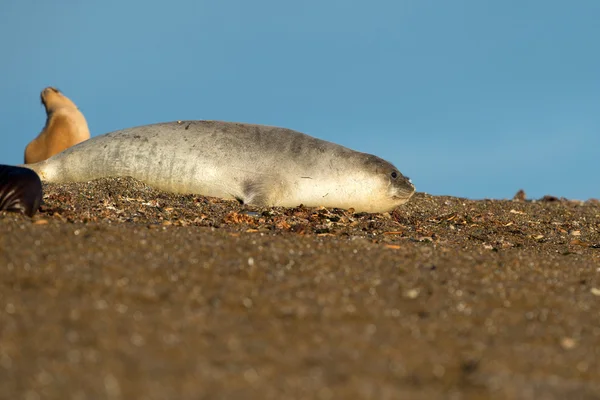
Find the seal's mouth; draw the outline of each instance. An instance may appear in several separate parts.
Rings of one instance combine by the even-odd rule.
[[[406,192],[399,195],[398,194],[390,196],[392,197],[392,199],[399,201],[405,201],[411,198],[414,193],[414,191],[410,192]]]
[[[391,194],[392,199],[399,201],[405,201],[409,199],[415,193],[416,189],[410,180],[406,179],[406,185],[402,187],[393,187],[392,192],[392,196]]]

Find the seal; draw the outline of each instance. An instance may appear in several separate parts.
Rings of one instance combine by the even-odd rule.
[[[90,138],[90,134],[87,122],[84,116],[73,102],[56,88],[52,87],[46,87],[40,94],[41,101],[45,108],[47,117],[45,126],[38,136],[29,143],[26,147],[24,157],[24,162],[28,164],[42,161],[72,146]]]
[[[35,172],[29,169],[15,166],[4,165],[0,165],[0,211],[20,212],[31,217],[37,212],[42,201],[43,193],[41,180]]]
[[[36,171],[44,182],[82,182],[104,177],[132,177],[158,189],[175,193],[195,194],[237,200],[244,204],[292,207],[298,206],[317,207],[353,208],[357,212],[380,212],[389,211],[409,200],[415,189],[409,178],[402,175],[394,165],[376,156],[360,152],[292,130],[278,127],[243,123],[214,121],[176,121],[129,128],[94,137],[39,163],[25,166]]]

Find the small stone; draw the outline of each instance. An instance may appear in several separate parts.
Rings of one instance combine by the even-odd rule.
[[[144,345],[145,344],[145,340],[144,337],[139,334],[135,333],[130,338],[132,344],[138,347],[140,347]]]
[[[565,350],[569,350],[574,348],[577,344],[574,338],[565,337],[561,339],[561,345]]]
[[[376,325],[372,324],[370,324],[366,326],[365,333],[369,336],[371,336],[375,334],[377,330],[377,329]]]
[[[544,195],[540,200],[540,201],[545,202],[556,202],[560,200],[559,198],[551,195]]]
[[[96,309],[101,310],[105,309],[108,307],[108,303],[104,300],[102,299],[100,299],[96,301],[95,306]]]
[[[417,298],[420,292],[420,290],[416,288],[415,289],[411,289],[405,292],[405,297],[410,298],[408,299],[413,299]]]
[[[591,287],[590,292],[595,296],[600,296],[600,288],[594,288],[596,287],[592,288]]]
[[[526,199],[526,194],[524,190],[522,189],[521,189],[514,195],[513,200],[516,201],[525,201]]]
[[[126,313],[128,309],[128,306],[124,304],[119,304],[115,307],[118,312],[122,314]]]
[[[104,385],[106,394],[109,399],[121,398],[121,388],[119,382],[115,377],[115,376],[109,373],[109,374],[105,375],[104,380]]]
[[[438,378],[442,378],[445,374],[446,370],[445,371],[445,367],[440,364],[436,364],[433,368],[433,372],[434,376]]]
[[[253,368],[249,368],[251,369],[246,370],[243,375],[246,381],[247,381],[252,384],[253,383],[254,383],[259,379],[259,375],[257,371]]]
[[[589,247],[589,244],[578,239],[574,239],[570,241],[571,246],[572,245],[576,245],[584,247]]]

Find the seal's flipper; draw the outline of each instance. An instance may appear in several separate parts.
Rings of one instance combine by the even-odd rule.
[[[4,210],[15,212],[20,212],[31,217],[36,213],[41,203],[43,194],[41,181],[38,175],[32,170],[27,168],[5,165],[0,165],[0,211]]]
[[[247,180],[243,183],[242,190],[243,188],[243,193],[242,204],[250,204],[258,206],[266,206],[268,202],[268,191],[266,187],[264,181],[257,179]]]
[[[262,174],[246,180],[242,182],[242,194],[241,199],[242,204],[246,204],[258,206],[273,206],[287,189],[287,186],[284,179],[278,174]]]

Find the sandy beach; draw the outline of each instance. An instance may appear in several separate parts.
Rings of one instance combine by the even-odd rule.
[[[234,201],[161,193],[131,179],[104,179],[84,184],[44,185],[44,203],[33,219],[13,213],[0,212],[0,399],[566,399],[598,399],[600,390],[600,201],[571,201],[550,196],[536,200],[470,200],[417,193],[410,202],[388,214],[361,214],[333,209],[246,207]]]

